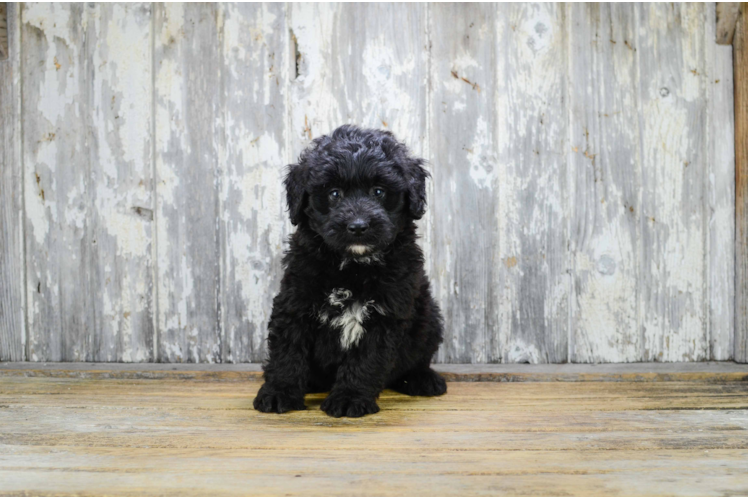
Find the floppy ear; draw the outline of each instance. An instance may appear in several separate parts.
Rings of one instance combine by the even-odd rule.
[[[411,216],[417,220],[423,216],[426,210],[426,186],[425,184],[426,178],[430,176],[429,172],[423,168],[424,160],[419,158],[408,158],[405,163],[405,170],[408,181],[408,206]]]
[[[308,168],[302,164],[293,164],[288,166],[289,170],[284,180],[284,184],[286,191],[287,203],[290,219],[293,225],[298,225],[302,217],[307,195],[306,191],[308,172]]]

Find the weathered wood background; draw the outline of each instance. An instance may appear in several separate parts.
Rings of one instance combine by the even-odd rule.
[[[732,47],[715,44],[715,4],[240,4],[8,4],[10,59],[0,62],[0,281],[0,360],[244,362],[261,360],[272,297],[279,287],[283,242],[292,229],[285,217],[281,181],[284,165],[293,161],[310,139],[346,122],[392,130],[431,163],[430,210],[421,227],[430,275],[448,324],[439,362],[606,362],[732,360],[735,345],[734,174]]]

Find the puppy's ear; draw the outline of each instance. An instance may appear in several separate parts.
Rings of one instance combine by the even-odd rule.
[[[424,214],[426,210],[426,180],[430,175],[428,171],[423,168],[425,160],[418,158],[408,158],[405,162],[404,166],[408,183],[408,206],[411,216],[416,220],[420,219]]]
[[[302,163],[289,165],[287,174],[284,181],[284,185],[286,190],[287,203],[290,219],[293,225],[298,225],[304,213],[304,207],[306,202],[307,194],[306,190],[308,177],[308,167]]]

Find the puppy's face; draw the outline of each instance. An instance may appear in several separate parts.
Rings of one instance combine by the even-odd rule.
[[[388,132],[361,129],[351,126],[343,126],[328,136],[319,137],[301,156],[299,164],[291,166],[285,182],[291,219],[294,224],[304,223],[321,236],[327,246],[341,254],[353,256],[363,256],[383,251],[409,222],[422,216],[425,206],[425,179],[428,174],[422,167],[422,160],[409,157],[407,149]]]

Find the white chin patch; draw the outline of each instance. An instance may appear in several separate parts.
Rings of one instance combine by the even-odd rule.
[[[370,247],[365,245],[351,245],[348,247],[348,251],[354,254],[359,255],[363,255],[370,252]]]

